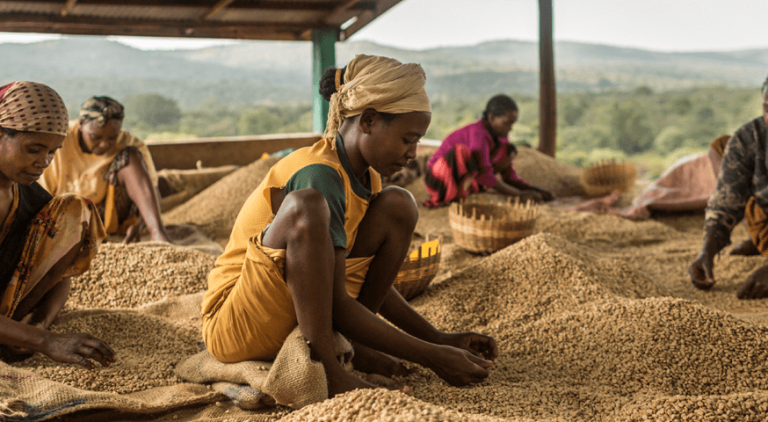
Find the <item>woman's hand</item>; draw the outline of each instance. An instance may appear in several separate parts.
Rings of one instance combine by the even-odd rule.
[[[543,199],[543,201],[547,201],[545,202],[552,201],[555,197],[555,195],[549,191],[543,189],[539,189],[539,191]]]
[[[754,271],[747,279],[738,290],[737,295],[738,299],[758,299],[768,297],[768,266],[763,266]]]
[[[496,342],[492,337],[472,332],[460,332],[458,333],[443,333],[441,337],[441,344],[448,345],[468,351],[478,357],[493,361],[498,357],[498,350]]]
[[[520,197],[521,201],[524,202],[529,200],[535,203],[539,203],[544,201],[544,199],[541,193],[533,190],[525,190],[521,192]]]
[[[451,346],[441,345],[443,346],[436,346],[437,350],[433,353],[430,353],[430,358],[426,366],[432,370],[443,380],[454,386],[462,386],[483,381],[489,375],[488,370],[492,365],[492,361],[483,359],[474,355],[468,351],[459,349]]]
[[[689,274],[691,278],[691,281],[696,288],[703,290],[708,290],[716,284],[713,275],[713,264],[714,259],[712,255],[703,251],[689,267]]]
[[[62,334],[48,332],[44,344],[43,349],[39,351],[53,360],[58,362],[78,364],[88,369],[92,369],[96,366],[89,359],[95,360],[105,367],[110,365],[116,361],[116,356],[114,351],[103,341],[89,334],[82,333]]]

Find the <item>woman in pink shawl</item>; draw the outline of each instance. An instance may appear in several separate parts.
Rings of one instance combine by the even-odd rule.
[[[490,99],[481,119],[474,123],[454,131],[446,138],[427,164],[428,170],[425,176],[426,188],[431,197],[424,204],[429,207],[439,207],[477,192],[491,189],[500,194],[538,202],[550,200],[554,197],[550,192],[530,185],[516,175],[512,162],[517,153],[515,146],[509,142],[507,137],[518,117],[518,106],[508,95],[499,94]]]

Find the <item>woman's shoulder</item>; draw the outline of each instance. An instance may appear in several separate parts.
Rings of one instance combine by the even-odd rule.
[[[747,122],[734,132],[734,137],[738,138],[742,142],[746,142],[748,143],[761,141],[764,142],[768,142],[768,139],[765,139],[768,134],[765,121],[762,115]]]
[[[138,147],[142,147],[146,144],[140,139],[125,129],[121,129],[119,136],[118,135],[117,145],[120,145],[124,148],[129,146]]]
[[[483,125],[481,119],[479,121],[463,126],[455,130],[449,134],[446,138],[447,141],[449,139],[462,140],[466,142],[478,138],[484,137],[487,133],[487,131]]]

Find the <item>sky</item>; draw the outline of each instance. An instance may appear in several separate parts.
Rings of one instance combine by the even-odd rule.
[[[554,37],[556,41],[578,41],[662,51],[700,51],[768,48],[768,0],[553,0],[554,18]],[[472,45],[486,41],[505,39],[536,41],[538,37],[538,0],[404,0],[351,37],[351,41],[367,40],[386,45],[411,49],[424,49],[442,46]],[[110,37],[126,44],[143,49],[199,48],[230,42],[218,40],[184,40],[160,38],[125,37]],[[0,33],[0,42],[29,42],[56,37],[47,35]]]

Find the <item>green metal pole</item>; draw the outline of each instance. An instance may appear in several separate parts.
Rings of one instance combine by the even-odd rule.
[[[313,55],[313,130],[320,133],[324,132],[327,120],[329,105],[327,101],[319,94],[319,85],[321,77],[325,69],[330,66],[335,66],[336,61],[335,44],[338,38],[338,29],[334,28],[319,28],[312,31]]]

